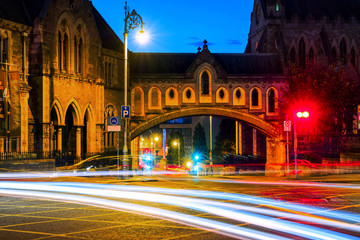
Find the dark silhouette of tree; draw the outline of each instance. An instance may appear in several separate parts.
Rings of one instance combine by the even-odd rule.
[[[223,119],[220,124],[219,128],[219,132],[215,139],[214,150],[213,149],[214,161],[215,163],[219,163],[223,161],[225,155],[235,153],[235,123],[233,120],[227,119]]]
[[[182,164],[182,159],[185,153],[184,146],[184,140],[182,135],[180,131],[174,131],[172,132],[171,132],[168,140],[167,141],[168,151],[167,160],[167,164],[170,165],[178,165],[178,145],[175,146],[174,144],[175,140],[176,142],[180,141],[180,164]]]
[[[280,100],[280,108],[283,113],[288,113],[291,120],[292,119],[296,108],[306,108],[310,110],[309,126],[316,130],[317,134],[323,134],[340,135],[346,132],[351,132],[353,116],[356,108],[356,93],[358,90],[357,85],[354,81],[354,77],[347,77],[344,73],[344,66],[330,65],[317,65],[312,67],[302,68],[295,66],[291,66],[288,71],[288,87],[282,91],[283,95]]]
[[[208,151],[206,141],[206,137],[204,128],[199,122],[194,129],[193,142],[193,152],[199,154],[203,156],[207,156],[208,155]]]

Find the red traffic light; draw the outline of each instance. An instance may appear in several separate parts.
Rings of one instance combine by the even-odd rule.
[[[298,118],[308,118],[309,116],[309,112],[307,111],[303,111],[305,112],[297,112],[296,115]]]

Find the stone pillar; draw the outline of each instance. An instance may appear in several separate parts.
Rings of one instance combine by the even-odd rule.
[[[236,154],[238,155],[242,155],[242,126],[241,122],[236,121]]]
[[[254,127],[253,130],[253,156],[257,156],[258,155],[257,152],[257,131]]]
[[[77,159],[81,158],[81,127],[77,127],[76,130],[76,158],[79,158]]]
[[[285,176],[286,174],[286,141],[282,140],[281,137],[273,138],[266,137],[266,149],[267,147],[266,155],[267,153],[266,160],[267,158],[266,167],[266,175],[269,176]]]
[[[132,164],[132,170],[139,169],[138,162],[139,156],[138,158],[139,150],[139,137],[136,137],[136,138],[132,140],[130,146],[131,144],[131,148]],[[118,132],[118,136],[120,135]]]
[[[57,131],[57,151],[62,152],[62,129],[60,126]]]

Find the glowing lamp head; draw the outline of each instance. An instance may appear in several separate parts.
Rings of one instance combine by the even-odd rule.
[[[178,142],[174,141],[176,142],[173,142],[173,145],[176,146],[178,145]]]
[[[159,139],[159,137],[155,137],[154,140],[157,142]]]
[[[136,37],[138,42],[141,44],[145,44],[148,40],[149,37],[147,33],[142,30],[137,34],[137,36]]]
[[[195,157],[195,160],[197,160],[199,159],[199,155],[195,155],[194,159]]]
[[[189,169],[192,165],[192,163],[191,162],[187,162],[186,165]]]

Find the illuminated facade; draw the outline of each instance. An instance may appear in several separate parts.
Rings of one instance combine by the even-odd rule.
[[[276,123],[279,119],[278,98],[285,80],[285,70],[288,62],[293,62],[301,66],[327,61],[339,61],[345,63],[346,77],[359,78],[359,29],[359,0],[331,1],[332,8],[319,8],[314,2],[306,0],[304,5],[298,5],[296,0],[254,0],[248,43],[245,54],[226,54],[210,53],[206,41],[198,53],[180,54],[172,53],[154,54],[130,53],[130,82],[129,97],[131,108],[130,138],[134,139],[146,130],[168,120],[197,115],[218,115],[235,119],[255,127],[252,142],[256,142],[256,131],[261,132],[266,138],[268,160],[274,162],[284,162],[284,149],[282,136]],[[2,13],[0,17],[1,83],[0,90],[10,89],[7,100],[2,101],[0,151],[49,151],[68,152],[78,157],[95,152],[116,148],[116,135],[105,131],[105,120],[107,116],[118,116],[124,99],[123,88],[123,44],[90,2],[85,0],[65,0],[61,1],[39,0],[12,0],[1,4]],[[9,112],[4,111],[5,101],[11,107]],[[323,5],[330,6],[327,0]],[[241,126],[238,132],[241,138]]]

